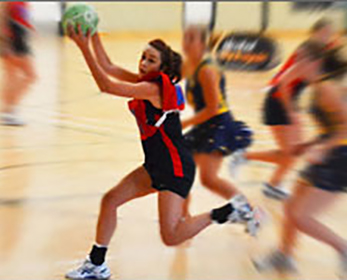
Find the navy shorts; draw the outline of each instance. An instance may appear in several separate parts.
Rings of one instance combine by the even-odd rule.
[[[308,182],[314,187],[324,190],[332,192],[347,192],[347,146],[341,146],[336,148],[335,148],[330,152],[325,160],[323,164],[317,164],[308,166],[305,170],[301,172],[301,178]]]

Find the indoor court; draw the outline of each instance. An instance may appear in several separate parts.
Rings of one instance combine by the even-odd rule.
[[[42,280],[63,279],[66,272],[84,259],[93,241],[101,196],[131,170],[142,164],[143,157],[135,120],[128,110],[126,100],[100,93],[78,49],[68,38],[59,36],[54,23],[50,29],[43,21],[37,20],[37,32],[33,35],[32,45],[38,78],[19,107],[21,113],[28,124],[23,127],[0,126],[0,280]],[[127,280],[195,280],[336,279],[336,255],[331,249],[306,236],[301,236],[297,255],[300,272],[298,276],[271,273],[259,274],[252,265],[251,258],[264,254],[276,245],[282,216],[282,203],[264,197],[261,192],[261,185],[273,170],[273,165],[252,162],[243,168],[235,181],[250,200],[266,209],[269,218],[256,239],[244,234],[242,227],[237,225],[212,226],[192,240],[178,247],[166,247],[161,241],[158,228],[157,195],[151,195],[125,205],[119,212],[119,225],[109,248],[108,263],[113,273],[112,279]],[[133,2],[90,2],[100,16],[100,29],[103,41],[112,61],[129,69],[136,70],[139,56],[147,41],[154,38],[164,38],[176,50],[181,52],[182,25],[190,20],[191,7],[184,7],[188,3],[178,2]],[[337,30],[344,30],[346,8],[294,12],[290,2],[269,2],[269,23],[262,22],[263,2],[217,2],[214,29],[226,32],[239,31],[258,32],[263,24],[267,25],[267,34],[276,40],[280,49],[281,63],[304,40],[308,29],[317,19],[326,16],[334,21]],[[226,71],[228,103],[236,118],[243,120],[254,130],[255,140],[251,150],[271,148],[274,142],[267,129],[261,122],[260,111],[264,97],[264,88],[279,66],[265,71]],[[201,213],[223,203],[222,199],[201,186],[197,175],[192,192],[192,213]],[[343,197],[329,212],[322,215],[322,219],[339,233],[346,234],[347,197]],[[300,162],[286,180],[286,186],[290,187],[302,164]],[[307,138],[316,130],[307,116]],[[210,21],[211,5],[201,21]],[[228,178],[227,159],[223,166],[223,175]],[[191,109],[187,107],[181,118],[192,114]],[[35,9],[41,9],[37,1]]]

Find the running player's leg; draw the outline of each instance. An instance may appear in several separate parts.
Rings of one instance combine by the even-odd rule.
[[[2,113],[11,113],[15,104],[16,94],[18,80],[19,74],[18,76],[17,68],[12,58],[12,56],[8,55],[2,59],[3,61],[3,80],[2,85],[3,83],[2,90],[2,100],[3,102]]]
[[[292,213],[292,209],[295,209],[297,201],[300,201],[300,197],[303,196],[307,188],[305,188],[306,183],[302,180],[298,180],[294,188],[292,196],[285,202],[284,207],[284,211],[283,224],[281,230],[281,239],[279,248],[282,253],[286,255],[292,255],[297,239],[298,234],[298,230],[293,219]]]
[[[298,128],[294,125],[289,125],[281,127],[271,127],[271,130],[276,142],[280,149],[282,153],[281,155],[281,159],[278,166],[269,180],[269,184],[274,187],[278,186],[282,182],[284,177],[288,172],[291,168],[295,162],[295,158],[294,151],[295,147],[300,141],[299,137],[296,134]]]
[[[67,273],[66,277],[70,279],[108,279],[111,275],[111,273],[105,262],[105,258],[108,246],[116,228],[117,222],[117,210],[120,206],[129,201],[147,195],[156,191],[151,186],[151,180],[147,172],[143,167],[139,167],[124,178],[120,183],[105,194],[102,199],[97,227],[96,240],[90,252],[88,257],[81,266]]]
[[[164,243],[169,246],[174,246],[179,244],[193,237],[207,227],[212,224],[212,221],[210,213],[206,213],[196,216],[183,218],[184,211],[184,203],[185,199],[178,195],[172,192],[168,191],[161,191],[158,195],[158,204],[159,212],[160,230],[161,236]]]
[[[220,224],[228,222],[233,223],[240,223],[246,225],[246,230],[252,235],[254,235],[259,224],[258,218],[255,216],[255,212],[251,210],[247,201],[240,199],[231,200],[230,202],[219,208],[213,209],[211,212],[193,216],[184,217],[184,203],[185,199],[177,194],[169,191],[160,191],[158,195],[158,204],[159,212],[160,230],[161,236],[164,243],[169,246],[173,246],[178,245],[187,240],[195,236],[214,222]]]
[[[25,55],[17,57],[15,59],[16,66],[21,73],[21,78],[18,85],[17,86],[18,90],[16,94],[16,101],[17,105],[20,102],[24,95],[28,90],[31,85],[36,81],[36,73],[32,57],[29,55]]]
[[[123,180],[105,194],[102,199],[101,203],[99,216],[97,225],[96,242],[101,245],[107,246],[109,243],[116,227],[117,221],[117,209],[122,205],[127,202],[136,198],[142,197],[147,195],[156,191],[156,190],[151,187],[152,182],[147,172],[144,167],[139,167],[126,176]]]
[[[313,238],[330,246],[340,253],[347,253],[347,241],[338,235],[329,228],[317,220],[316,216],[334,204],[337,200],[339,196],[339,193],[327,191],[306,185],[302,185],[302,187],[307,189],[299,198],[294,207],[290,209],[289,214],[294,222],[297,229]]]
[[[209,154],[196,154],[194,157],[195,162],[199,170],[200,174],[200,178],[202,185],[226,199],[229,199],[235,195],[239,193],[239,191],[234,184],[227,180],[220,177],[219,173],[222,165],[223,159],[223,155],[217,152]]]

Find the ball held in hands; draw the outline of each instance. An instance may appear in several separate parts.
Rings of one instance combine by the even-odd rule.
[[[75,4],[68,7],[63,16],[62,22],[62,26],[65,34],[71,35],[69,30],[69,26],[71,26],[76,30],[74,31],[79,34],[78,25],[83,35],[87,35],[88,30],[90,33],[90,35],[94,35],[96,33],[99,20],[99,18],[95,10],[91,6],[83,4]]]

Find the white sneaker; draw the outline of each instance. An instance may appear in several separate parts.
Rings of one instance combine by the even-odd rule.
[[[14,113],[2,113],[1,116],[1,121],[2,125],[11,126],[24,126],[25,124],[25,123],[19,116]]]
[[[248,202],[245,196],[241,195],[236,195],[229,201],[235,210],[230,214],[228,218],[229,222],[234,223],[238,223],[246,225],[246,232],[255,237],[261,225],[264,218],[264,212],[262,212],[260,208],[256,208],[252,209],[251,205]]]
[[[338,274],[339,278],[339,279],[343,280],[347,280],[347,252],[343,254],[341,254],[339,255],[340,259],[340,270]]]
[[[267,183],[265,183],[262,191],[264,195],[270,198],[278,200],[285,200],[289,198],[290,196],[290,192],[287,190],[281,187],[274,187]]]
[[[234,178],[236,178],[242,165],[246,164],[248,161],[245,156],[246,151],[244,149],[240,149],[236,151],[231,155],[228,166],[229,166],[229,171],[230,175]]]
[[[284,273],[297,274],[298,270],[295,262],[292,257],[285,255],[281,252],[278,250],[276,250],[264,258],[260,260],[252,260],[253,263],[256,269],[260,272],[266,272],[275,270],[276,271]]]
[[[82,265],[78,268],[67,273],[65,277],[68,279],[76,280],[89,279],[103,280],[108,279],[110,278],[111,274],[110,270],[105,263],[99,266],[92,264],[90,260],[86,259]]]

